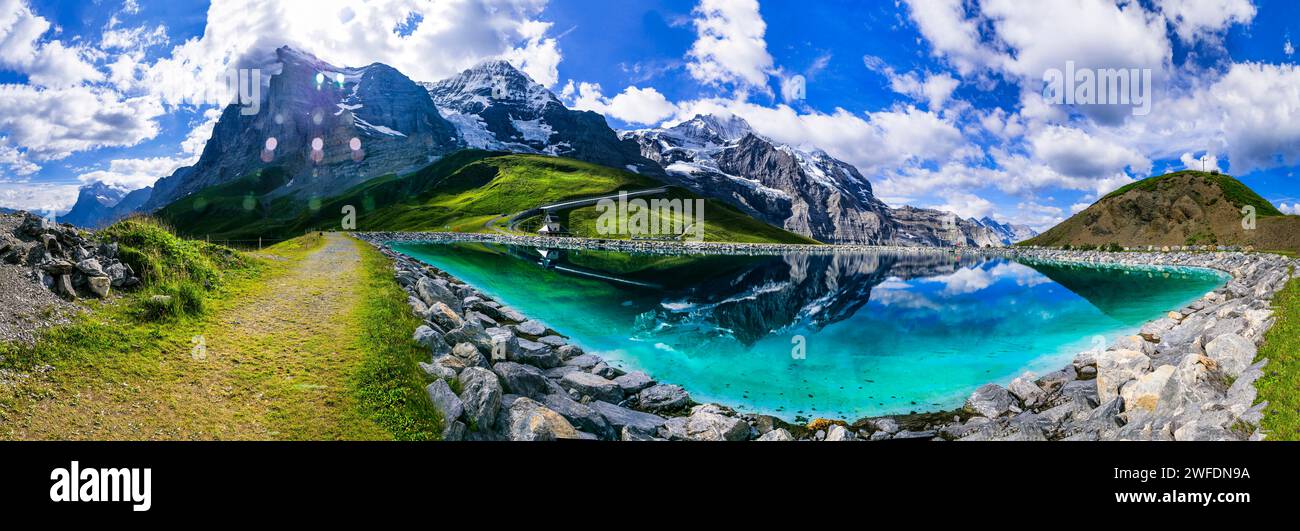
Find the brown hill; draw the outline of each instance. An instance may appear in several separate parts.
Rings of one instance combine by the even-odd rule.
[[[1204,245],[1250,246],[1260,250],[1300,251],[1300,217],[1285,215],[1270,203],[1239,181],[1227,175],[1194,171],[1181,171],[1135,182],[1110,193],[1089,207],[1042,234],[1020,244],[1044,246],[1100,246],[1115,244],[1126,247]],[[1256,223],[1254,229],[1243,228],[1244,206],[1255,207]]]

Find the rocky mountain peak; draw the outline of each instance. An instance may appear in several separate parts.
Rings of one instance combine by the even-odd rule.
[[[741,117],[733,115],[725,116],[697,114],[693,118],[668,129],[671,133],[675,133],[685,140],[691,140],[701,145],[724,146],[740,140],[748,135],[756,134],[749,123]]]
[[[547,105],[563,105],[553,93],[505,60],[495,59],[482,62],[448,79],[423,85],[439,107],[449,107],[461,112],[480,113],[485,109],[494,105],[507,105],[524,108],[535,113],[544,111]]]
[[[129,191],[122,188],[109,185],[100,181],[96,181],[80,187],[78,195],[78,202],[85,201],[93,201],[105,207],[114,207]]]
[[[325,62],[312,54],[286,46],[274,50],[282,68],[270,78],[258,113],[246,116],[241,107],[230,105],[223,111],[197,164],[159,180],[145,209],[154,210],[201,189],[236,180],[263,168],[278,166],[294,177],[289,185],[275,193],[302,197],[327,196],[386,173],[411,171],[463,146],[454,126],[443,118],[424,89],[394,68],[378,63],[362,67],[341,67]]]

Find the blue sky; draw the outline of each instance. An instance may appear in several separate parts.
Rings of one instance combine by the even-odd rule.
[[[913,2],[700,0],[606,1],[566,0],[417,0],[281,2],[68,2],[0,0],[0,206],[60,209],[69,207],[79,184],[99,180],[125,188],[143,186],[196,158],[218,108],[195,96],[203,83],[232,67],[260,66],[274,46],[290,43],[340,65],[389,63],[416,80],[438,80],[486,58],[505,57],[574,106],[604,113],[615,129],[654,127],[706,112],[740,114],[761,133],[782,143],[822,149],[859,167],[885,201],[986,216],[1046,228],[1130,180],[1204,163],[1235,175],[1286,211],[1300,208],[1300,186],[1294,175],[1300,160],[1300,75],[1292,40],[1300,37],[1300,4],[1284,1],[1204,0],[1103,1],[934,0]],[[1070,62],[1080,69],[1137,69],[1151,72],[1150,112],[1141,116],[1125,105],[1061,106],[1043,99],[1043,75]]]

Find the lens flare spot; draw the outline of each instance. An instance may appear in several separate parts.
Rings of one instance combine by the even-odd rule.
[[[350,149],[353,151],[357,151],[361,149],[361,142],[358,137],[352,137],[349,142]]]
[[[345,84],[345,77],[343,73],[337,73],[336,76],[336,80],[337,84],[341,87]]]
[[[265,142],[265,151],[275,151],[278,145],[278,140],[274,137],[269,137]]]
[[[318,72],[315,77],[315,82],[318,87],[323,84],[324,80],[324,74]]]
[[[317,137],[312,140],[311,144],[313,151],[319,151],[323,149],[323,138]]]

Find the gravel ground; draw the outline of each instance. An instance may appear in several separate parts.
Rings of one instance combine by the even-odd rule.
[[[28,343],[33,342],[37,331],[43,327],[68,321],[69,316],[76,312],[79,307],[62,299],[39,284],[38,280],[33,277],[31,268],[24,265],[13,265],[0,262],[0,342],[17,341]],[[28,248],[36,244],[26,237],[20,238],[13,233],[23,219],[17,215],[0,215],[0,239],[17,247]]]

